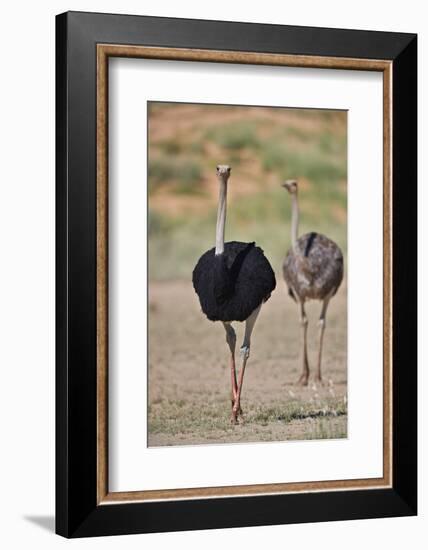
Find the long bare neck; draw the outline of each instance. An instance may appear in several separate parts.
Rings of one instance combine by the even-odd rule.
[[[298,225],[299,225],[299,210],[297,192],[291,196],[292,206],[292,210],[291,233],[291,241],[295,254],[297,251]]]
[[[221,178],[219,178],[219,197],[217,217],[216,234],[216,239],[215,254],[218,255],[224,253],[225,226],[226,218],[227,200],[227,182]]]

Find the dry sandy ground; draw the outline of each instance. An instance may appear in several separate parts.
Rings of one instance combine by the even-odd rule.
[[[345,282],[329,305],[324,343],[323,372],[324,385],[316,384],[311,378],[307,388],[295,385],[301,371],[300,329],[297,306],[286,294],[283,281],[279,278],[276,291],[262,309],[253,332],[251,355],[246,368],[241,403],[244,413],[244,422],[236,427],[231,424],[229,355],[222,324],[209,322],[202,313],[191,284],[183,281],[150,283],[149,350],[149,446],[266,441],[302,439],[342,438],[347,436],[347,340],[346,289]],[[312,301],[307,307],[309,322],[309,362],[314,367],[317,353],[317,325],[320,303]],[[243,338],[243,324],[235,323],[238,350]]]

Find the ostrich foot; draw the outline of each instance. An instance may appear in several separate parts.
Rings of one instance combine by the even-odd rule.
[[[242,407],[241,409],[240,405],[238,409],[232,409],[231,423],[235,425],[242,424],[244,421]]]
[[[237,412],[238,415],[242,415],[243,413],[242,409],[239,405],[239,408]],[[231,402],[232,410],[233,410],[235,402],[235,401],[232,397]]]
[[[315,381],[319,386],[323,386],[325,385],[323,380],[321,374],[317,374],[316,376],[315,374]]]
[[[305,373],[303,373],[299,378],[297,382],[296,381],[296,385],[305,386],[309,385],[308,384],[308,381],[309,375]]]
[[[232,425],[237,425],[239,424],[238,417],[235,411],[232,411],[232,415],[230,421]]]
[[[237,416],[242,416],[243,414],[242,407],[241,409],[240,405],[237,411]],[[232,411],[233,411],[234,403],[233,399],[232,402]],[[231,413],[233,414],[233,412]]]

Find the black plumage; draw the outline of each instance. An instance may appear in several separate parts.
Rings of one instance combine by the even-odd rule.
[[[276,285],[275,275],[261,248],[257,247],[254,242],[250,243],[233,241],[225,243],[223,254],[215,255],[215,247],[209,250],[201,256],[193,272],[193,286],[199,298],[202,310],[210,320],[227,322],[236,321],[245,321],[253,311],[269,298]]]

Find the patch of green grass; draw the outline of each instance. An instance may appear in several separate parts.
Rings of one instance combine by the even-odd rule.
[[[157,185],[165,182],[174,178],[175,174],[173,164],[172,162],[168,162],[166,158],[156,158],[149,161],[148,173],[149,181],[149,188],[151,192]]]
[[[184,279],[190,280],[192,271],[202,253],[214,246],[215,234],[215,217],[209,222],[199,218],[188,217],[187,224],[180,219],[173,227],[169,226],[165,216],[161,216],[161,220],[157,220],[156,231],[150,235],[149,244],[149,277],[153,280]]]
[[[172,156],[163,155],[150,160],[148,173],[149,177],[149,192],[154,192],[158,186],[168,183],[172,185],[172,191],[185,194],[201,193],[203,188],[199,185],[202,178],[202,169],[200,163],[195,159],[188,157],[184,157],[176,158]]]
[[[202,169],[199,163],[195,161],[188,161],[178,165],[177,184],[175,188],[175,191],[180,194],[200,194],[204,192],[200,184],[202,177]]]
[[[316,423],[305,433],[304,439],[308,440],[331,439],[342,439],[347,438],[347,423],[342,421],[334,423],[330,422],[325,419],[321,419]]]
[[[188,145],[188,149],[192,154],[197,155],[202,155],[204,151],[204,147],[203,142],[202,140],[193,141]]]
[[[151,237],[155,238],[160,235],[166,238],[170,238],[170,235],[174,233],[179,226],[183,223],[177,219],[173,217],[167,216],[155,210],[149,208],[148,213],[148,222],[149,244]]]
[[[314,420],[314,428],[310,429],[304,439],[314,439],[346,437],[346,425],[343,429],[344,422],[340,422],[340,431],[331,429],[332,422],[347,414],[346,406],[342,400],[327,399],[315,405],[297,400],[285,403],[279,403],[273,406],[250,409],[244,413],[245,424],[257,430],[257,426],[262,430],[256,439],[263,440],[271,439],[270,434],[264,429],[270,425],[278,423],[287,424],[297,420]],[[230,423],[229,410],[227,404],[222,400],[195,406],[192,402],[181,400],[166,400],[157,405],[152,405],[149,409],[148,429],[150,434],[161,433],[165,435],[189,434],[194,435],[199,433],[204,434],[214,430],[218,432],[233,432],[234,428]]]
[[[307,131],[297,126],[295,126],[291,125],[286,128],[285,127],[284,136],[285,139],[289,137],[294,138],[302,142],[306,143],[312,139],[313,139],[311,135],[310,134],[309,136]]]
[[[184,146],[183,141],[178,138],[168,138],[170,139],[165,139],[157,143],[156,142],[157,147],[161,149],[165,154],[170,155],[177,155],[182,151]]]
[[[208,403],[196,407],[190,402],[181,400],[177,401],[163,401],[161,407],[150,407],[148,423],[148,430],[150,434],[155,434],[160,433],[170,435],[184,434],[186,433],[191,434],[202,431],[207,432],[214,430],[231,431],[232,429],[224,402]]]
[[[259,140],[257,136],[257,128],[255,123],[251,122],[241,121],[242,122],[230,123],[226,125],[216,126],[209,129],[205,135],[206,139],[211,140],[221,147],[228,150],[237,150],[253,148],[257,148],[259,144]]]
[[[263,169],[270,171],[279,170],[283,170],[286,162],[286,158],[287,152],[284,144],[274,140],[270,140],[265,143],[261,151],[261,160]]]
[[[298,150],[290,150],[284,141],[268,140],[263,145],[261,149],[261,160],[263,169],[269,171],[276,171],[282,178],[303,177],[314,183],[322,181],[327,181],[334,182],[346,178],[347,171],[346,166],[341,157],[330,155],[320,151],[319,147],[315,148],[311,147],[303,147]]]
[[[335,417],[342,416],[347,414],[346,406],[342,400],[327,400],[315,406],[309,403],[303,403],[300,401],[291,401],[286,404],[281,404],[273,407],[257,409],[250,417],[251,422],[261,423],[263,425],[273,422],[279,422],[288,423],[297,420],[314,419]]]
[[[149,236],[165,233],[168,229],[168,225],[167,222],[166,217],[155,211],[149,209],[148,214],[148,232]]]
[[[344,160],[346,153],[346,139],[338,139],[338,137],[330,132],[325,131],[319,135],[318,142],[320,151],[328,155],[340,155]]]

